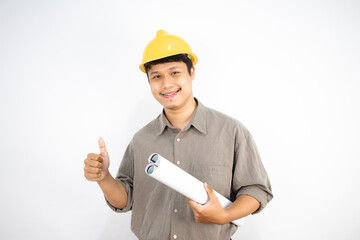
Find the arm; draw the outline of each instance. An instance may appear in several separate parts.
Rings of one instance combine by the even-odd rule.
[[[102,138],[99,138],[99,142],[100,154],[90,153],[87,157],[84,162],[85,165],[84,170],[84,176],[90,181],[97,181],[105,196],[108,201],[112,205],[117,208],[122,209],[126,206],[128,197],[125,189],[123,185],[112,177],[108,170],[109,164],[109,156]]]
[[[228,223],[232,221],[246,216],[256,211],[260,207],[260,203],[254,198],[248,195],[240,195],[233,203],[229,208],[225,209],[221,206],[216,196],[211,188],[205,183],[204,186],[208,194],[209,198],[208,202],[203,205],[197,203],[189,199],[188,200],[188,205],[192,208],[195,218],[196,222],[207,223],[220,224],[220,225]]]
[[[114,179],[108,171],[103,180],[97,181],[97,182],[102,190],[105,196],[105,197],[111,205],[115,207],[115,208],[122,209],[126,206],[128,197],[125,189],[123,185],[119,182]]]

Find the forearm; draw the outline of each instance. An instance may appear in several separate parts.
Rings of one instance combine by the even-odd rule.
[[[260,205],[259,201],[252,197],[248,195],[241,195],[237,197],[237,198],[229,208],[225,209],[224,220],[225,223],[230,222],[237,219],[242,218],[256,211],[260,206]]]
[[[106,198],[112,206],[116,207],[114,208],[122,209],[126,206],[127,202],[127,193],[123,185],[119,182],[114,179],[109,172],[107,172],[103,180],[97,182],[102,190]]]

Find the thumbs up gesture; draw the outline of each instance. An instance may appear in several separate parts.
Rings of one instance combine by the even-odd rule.
[[[107,174],[109,174],[108,170],[110,162],[108,152],[107,152],[104,140],[100,137],[98,141],[100,152],[100,154],[93,153],[89,153],[84,161],[85,166],[84,169],[84,175],[87,180],[92,181],[100,181],[104,179]]]

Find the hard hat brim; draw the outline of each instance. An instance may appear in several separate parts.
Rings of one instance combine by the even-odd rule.
[[[146,73],[145,66],[143,66],[147,63],[158,60],[169,57],[174,56],[180,54],[187,54],[189,55],[191,60],[193,64],[193,66],[195,66],[198,60],[197,56],[193,53],[175,53],[175,54],[167,56],[156,58],[150,60],[146,62],[142,63],[139,65],[139,69],[143,72]]]

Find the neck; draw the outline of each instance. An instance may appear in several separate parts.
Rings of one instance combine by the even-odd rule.
[[[165,109],[165,114],[171,125],[181,130],[186,127],[190,120],[197,106],[197,104],[194,98],[191,98],[193,99],[185,104],[185,105],[178,109],[173,110],[171,109]]]

